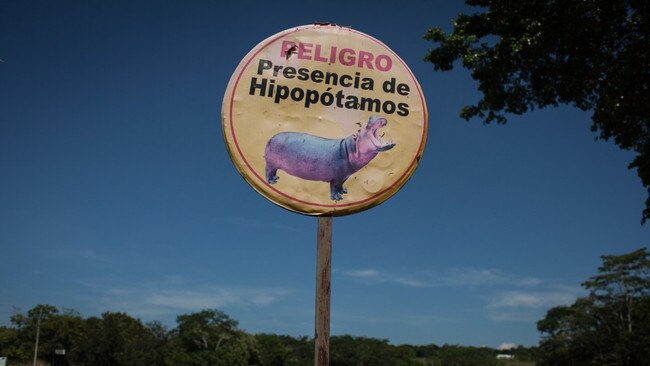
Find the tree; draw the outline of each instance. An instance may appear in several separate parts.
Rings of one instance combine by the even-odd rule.
[[[570,306],[561,306],[550,309],[544,318],[537,323],[538,330],[543,334],[539,350],[541,360],[540,365],[618,365],[637,366],[650,365],[650,263],[648,250],[644,248],[619,256],[602,256],[603,264],[599,269],[599,273],[583,283],[584,287],[590,291],[589,295],[579,299]]]
[[[146,324],[146,327],[152,336],[154,345],[155,353],[155,365],[165,365],[166,361],[172,353],[170,337],[170,333],[164,325],[159,321],[153,321]]]
[[[27,354],[23,354],[20,345],[18,337],[18,331],[14,328],[4,326],[0,326],[0,354],[5,357],[11,360],[26,360],[28,356]]]
[[[194,313],[177,316],[177,328],[173,331],[174,353],[170,356],[174,364],[205,366],[234,366],[256,364],[258,357],[256,341],[253,337],[237,329],[238,322],[220,310],[210,309]]]
[[[257,334],[255,337],[259,348],[260,364],[263,366],[282,366],[290,364],[297,364],[294,362],[290,362],[292,354],[292,350],[288,347],[285,344],[280,336],[272,334]]]
[[[139,319],[135,319],[124,313],[105,312],[101,318],[93,317],[86,319],[83,330],[78,336],[77,342],[79,351],[75,364],[84,365],[102,366],[115,365],[133,366],[142,365],[154,365],[158,359],[156,352],[156,339],[154,335]]]
[[[333,366],[345,366],[349,365],[366,366],[411,366],[422,364],[415,360],[415,351],[396,347],[389,344],[388,340],[363,337],[356,337],[345,335],[343,336],[335,336],[330,339],[330,364]]]
[[[17,312],[10,318],[15,328],[7,328],[8,332],[4,334],[13,336],[9,350],[10,359],[25,362],[33,359],[36,335],[40,317],[40,330],[39,337],[38,358],[52,364],[55,360],[55,350],[66,350],[66,357],[56,361],[56,365],[65,365],[69,359],[74,360],[78,350],[76,342],[83,327],[83,320],[77,311],[70,309],[64,309],[60,311],[55,306],[39,304],[25,314]],[[0,346],[0,350],[4,350],[4,346]],[[0,338],[0,345],[4,342]]]
[[[55,306],[39,304],[32,308],[25,314],[18,312],[11,316],[11,322],[15,325],[17,332],[18,348],[17,353],[22,361],[28,360],[33,358],[37,332],[39,332],[39,340],[38,357],[51,360],[54,350],[53,342],[54,338],[52,333],[56,330],[55,321],[59,314],[59,310]],[[40,332],[38,329],[40,325]]]
[[[254,335],[256,340],[259,354],[259,366],[302,366],[313,365],[314,359],[314,340],[309,340],[306,336],[295,338],[287,335],[263,334]]]
[[[601,311],[600,317],[611,336],[619,340],[615,354],[621,364],[638,364],[630,360],[638,357],[636,330],[647,329],[650,323],[640,324],[637,321],[640,315],[642,320],[647,319],[648,307],[648,299],[650,295],[650,266],[649,253],[643,248],[621,256],[602,256],[603,264],[599,269],[600,274],[581,284],[590,291],[590,297],[593,301],[593,305]]]
[[[211,350],[218,351],[224,341],[232,337],[237,326],[239,323],[220,310],[212,309],[200,311],[196,313],[181,315],[177,317],[177,321],[178,325],[177,329],[179,337],[185,349],[189,351],[204,350]]]
[[[59,315],[49,317],[42,325],[41,354],[43,359],[48,361],[55,365],[67,365],[69,360],[74,360],[78,354],[77,339],[83,328],[83,320],[81,316],[77,311],[70,309],[63,309]],[[55,350],[65,350],[65,357],[59,355],[56,364],[54,361],[56,357]]]
[[[459,14],[449,35],[439,28],[429,29],[424,38],[437,44],[425,55],[425,61],[432,62],[436,71],[452,70],[455,60],[461,60],[464,67],[470,70],[483,96],[476,104],[464,107],[459,115],[467,120],[477,116],[485,122],[506,123],[504,113],[521,114],[533,109],[568,104],[592,113],[592,131],[597,132],[600,139],[612,139],[622,149],[635,151],[637,155],[628,168],[635,168],[648,192],[642,223],[650,217],[650,102],[650,38],[650,2],[642,0],[593,0],[571,1],[535,0],[465,0],[468,5],[481,7],[482,12],[471,15]]]

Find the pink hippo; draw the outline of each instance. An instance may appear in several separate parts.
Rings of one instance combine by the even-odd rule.
[[[284,132],[274,135],[267,143],[265,153],[266,166],[265,173],[268,183],[274,184],[278,181],[277,170],[280,169],[293,176],[307,180],[329,182],[330,186],[331,199],[338,202],[347,191],[343,185],[348,178],[366,165],[381,152],[389,150],[396,145],[391,142],[384,142],[378,130],[387,125],[387,120],[379,116],[372,116],[364,127],[350,136],[340,139],[329,139],[304,133],[292,132]]]

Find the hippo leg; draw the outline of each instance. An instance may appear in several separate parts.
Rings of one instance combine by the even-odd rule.
[[[275,168],[271,166],[267,163],[265,170],[267,182],[270,184],[275,184],[278,180],[279,178],[276,173],[277,173],[277,168]]]
[[[343,185],[349,177],[350,176],[346,176],[346,177],[342,179],[338,185],[338,193],[343,194],[347,194],[348,192],[343,186]]]
[[[343,199],[342,194],[346,194],[347,190],[343,187],[343,181],[336,181],[336,180],[330,182],[331,199],[335,201],[338,201]]]
[[[339,187],[335,181],[331,181],[333,182],[330,182],[330,186],[331,200],[338,201],[342,200],[342,197],[340,192],[339,191]]]

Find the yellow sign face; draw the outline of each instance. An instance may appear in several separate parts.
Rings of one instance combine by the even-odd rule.
[[[427,109],[422,91],[412,72],[397,55],[381,42],[363,33],[347,28],[329,25],[310,25],[290,29],[266,39],[249,52],[236,69],[229,82],[222,105],[222,128],[227,147],[234,164],[245,179],[255,190],[281,207],[308,215],[345,215],[365,210],[384,201],[400,189],[413,173],[423,153],[427,132]]]

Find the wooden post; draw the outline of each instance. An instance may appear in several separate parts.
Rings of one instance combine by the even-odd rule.
[[[315,366],[329,366],[330,316],[331,269],[332,233],[332,216],[318,216],[317,246],[317,264],[316,287],[315,320]]]

